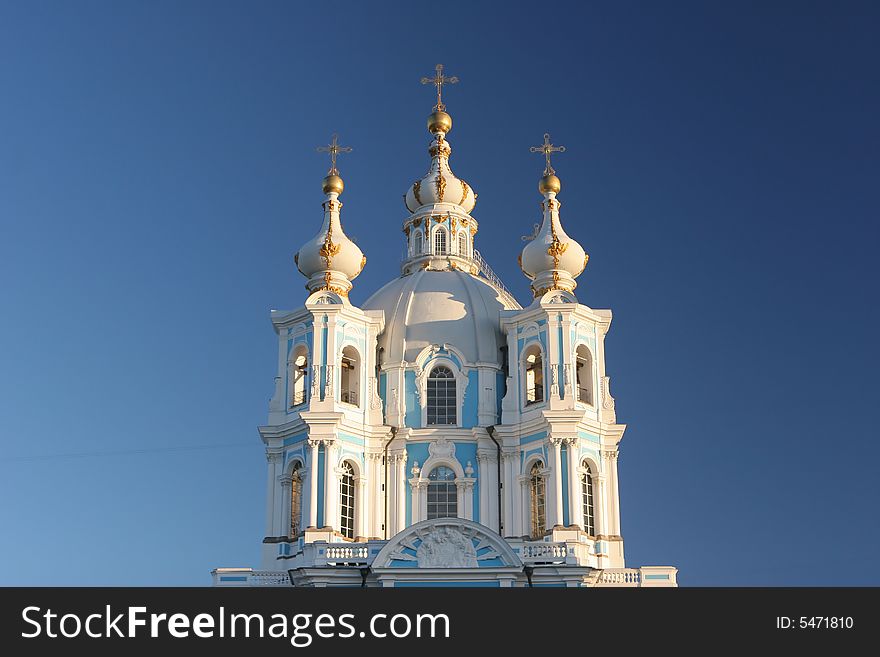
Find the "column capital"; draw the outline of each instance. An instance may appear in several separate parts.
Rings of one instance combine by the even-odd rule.
[[[605,459],[610,460],[617,460],[618,456],[618,450],[602,450],[602,455]]]
[[[453,481],[458,489],[467,491],[473,489],[476,480],[473,478],[458,478]]]
[[[290,487],[292,483],[292,477],[289,475],[283,475],[278,477],[278,479],[282,487]]]
[[[321,444],[323,440],[315,438],[314,439],[310,438],[308,441],[309,446],[313,449],[317,449]]]

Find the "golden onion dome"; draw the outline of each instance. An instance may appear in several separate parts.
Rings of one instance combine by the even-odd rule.
[[[443,133],[446,134],[450,132],[452,127],[452,118],[447,112],[440,110],[436,110],[428,117],[427,124],[428,129],[431,134]]]
[[[328,194],[333,193],[340,195],[344,189],[344,183],[342,179],[339,175],[331,173],[324,178],[322,182],[322,187],[323,193]]]
[[[557,176],[549,172],[540,179],[538,187],[540,193],[545,194],[550,192],[559,193],[561,186],[561,181]]]

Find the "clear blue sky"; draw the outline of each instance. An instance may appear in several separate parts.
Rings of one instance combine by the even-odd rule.
[[[269,309],[298,307],[306,295],[291,256],[319,228],[326,159],[313,151],[335,131],[356,150],[340,160],[345,182],[343,223],[370,259],[351,296],[356,304],[399,272],[403,191],[426,169],[431,92],[417,83],[439,61],[462,81],[445,96],[454,120],[452,166],[479,193],[477,246],[523,302],[528,286],[515,264],[523,236],[539,218],[540,157],[527,151],[547,131],[568,150],[557,158],[564,225],[592,257],[576,291],[582,303],[615,312],[606,352],[620,422],[628,424],[620,461],[623,530],[629,564],[676,564],[682,585],[880,585],[878,381],[878,175],[880,171],[880,10],[870,2],[470,3],[376,5],[366,3],[166,2],[0,2],[0,542],[1,584],[205,585],[213,566],[257,565],[264,526],[265,460],[255,426],[265,422],[277,357]]]

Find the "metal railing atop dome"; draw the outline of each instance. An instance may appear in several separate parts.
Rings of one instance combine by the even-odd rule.
[[[502,281],[483,258],[478,249],[473,249],[473,259],[479,269],[479,273],[496,287],[506,302],[517,309],[521,309],[520,305],[512,294]]]

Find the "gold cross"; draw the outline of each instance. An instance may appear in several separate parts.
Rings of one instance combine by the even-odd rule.
[[[332,136],[332,142],[327,146],[317,147],[317,152],[326,152],[330,154],[331,162],[331,167],[327,175],[338,175],[338,171],[336,165],[337,154],[342,153],[349,153],[353,150],[351,147],[338,145],[338,136],[335,132]]]
[[[554,152],[563,152],[567,149],[563,146],[554,146],[550,141],[550,137],[549,133],[544,133],[544,143],[540,146],[536,146],[530,147],[530,152],[536,153],[540,152],[544,154],[546,158],[546,167],[544,171],[544,175],[554,174],[555,172],[551,165],[551,154]]]
[[[437,103],[434,108],[436,111],[445,111],[445,106],[442,101],[442,88],[444,84],[454,84],[459,82],[459,79],[455,76],[447,77],[443,75],[443,64],[437,64],[435,68],[436,73],[433,78],[424,77],[420,80],[422,84],[433,84],[436,86],[437,96]]]

